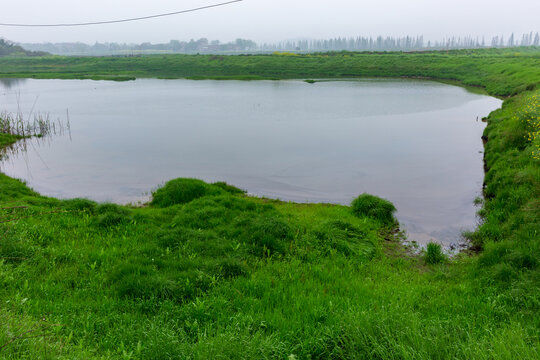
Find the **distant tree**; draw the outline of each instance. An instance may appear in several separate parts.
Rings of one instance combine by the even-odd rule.
[[[169,45],[170,50],[177,52],[178,51],[181,49],[181,45],[180,41],[176,40],[170,40]]]
[[[528,46],[529,44],[528,34],[524,34],[522,35],[521,44],[519,45],[524,46]]]
[[[512,33],[508,40],[508,47],[513,47],[515,45],[514,38],[514,33]]]
[[[42,51],[38,52],[30,51],[26,50],[22,47],[13,43],[13,42],[2,39],[0,39],[0,56],[16,55],[31,56],[38,56],[47,55],[47,53]]]
[[[237,46],[237,50],[245,51],[250,50],[256,49],[256,43],[250,40],[247,40],[238,38],[237,40],[236,38],[235,45]],[[290,43],[289,46],[292,46]]]

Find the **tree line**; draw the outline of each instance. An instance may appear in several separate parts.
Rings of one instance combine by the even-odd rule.
[[[540,46],[540,34],[531,32],[524,34],[519,38],[513,34],[506,38],[502,35],[495,36],[490,39],[469,36],[457,37],[453,36],[436,41],[425,41],[424,36],[385,37],[381,36],[373,37],[340,37],[328,39],[311,39],[291,40],[273,43],[266,43],[258,44],[252,40],[240,39],[224,43],[217,40],[209,40],[205,38],[187,41],[172,40],[167,43],[152,44],[148,42],[137,44],[116,43],[112,42],[102,43],[97,42],[91,45],[80,42],[62,43],[28,43],[16,45],[2,40],[5,48],[11,48],[11,52],[28,50],[40,53],[47,52],[52,54],[67,55],[124,55],[148,53],[183,53],[188,54],[203,53],[245,53],[287,51],[307,52],[328,51],[415,51],[461,49],[482,48],[497,48],[523,46]],[[0,47],[0,56],[5,54],[1,53],[3,47]]]
[[[400,51],[462,49],[494,47],[497,48],[523,46],[540,46],[540,34],[531,32],[522,35],[521,40],[517,39],[513,33],[506,41],[504,36],[494,36],[489,42],[484,38],[468,36],[460,37],[451,37],[445,38],[439,41],[425,41],[423,36],[385,37],[380,36],[374,37],[340,37],[331,39],[315,40],[305,40],[287,41],[271,44],[262,44],[258,50],[275,51],[338,51],[342,50],[355,51]]]
[[[37,52],[29,51],[25,49],[19,45],[13,44],[15,43],[0,38],[0,56],[20,55],[29,56],[36,56],[45,55],[45,53],[41,52]]]
[[[244,52],[257,51],[258,47],[256,43],[250,40],[242,39],[237,39],[231,42],[223,43],[218,40],[211,41],[206,38],[202,38],[197,40],[192,39],[189,41],[172,40],[167,43],[160,43],[154,44],[147,42],[136,44],[117,43],[111,42],[103,43],[97,42],[91,45],[80,42],[60,43],[29,43],[21,44],[24,48],[37,51],[45,51],[53,54],[64,55],[111,55],[151,53],[184,53],[188,54],[199,53],[211,53]]]

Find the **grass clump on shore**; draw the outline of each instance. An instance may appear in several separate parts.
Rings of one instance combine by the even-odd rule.
[[[396,209],[394,205],[390,201],[365,193],[357,197],[351,204],[352,211],[357,216],[363,216],[371,218],[378,221],[386,226],[391,226],[396,224],[397,222],[394,216]]]
[[[218,195],[224,192],[220,186],[210,185],[200,180],[194,179],[175,179],[168,182],[162,187],[153,192],[151,205],[159,207],[166,207],[179,204],[184,204],[206,195]]]

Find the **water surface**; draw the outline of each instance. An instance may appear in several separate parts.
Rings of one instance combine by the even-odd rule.
[[[178,177],[192,177],[210,181],[224,181],[245,189],[251,194],[301,202],[325,202],[347,204],[364,191],[389,199],[398,207],[398,217],[413,239],[420,241],[435,240],[449,243],[458,241],[460,231],[474,228],[476,221],[473,200],[480,195],[483,176],[481,135],[485,124],[478,120],[501,105],[499,99],[467,92],[462,88],[428,81],[390,80],[335,81],[310,84],[300,81],[203,81],[146,79],[129,82],[111,82],[84,80],[32,80],[0,82],[0,108],[13,112],[43,112],[65,121],[68,108],[72,136],[57,137],[48,141],[31,140],[26,151],[13,154],[1,164],[1,170],[11,176],[24,179],[38,192],[59,198],[81,197],[122,203],[148,200],[149,192],[167,180]]]

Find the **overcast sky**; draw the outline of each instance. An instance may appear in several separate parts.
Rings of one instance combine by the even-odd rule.
[[[424,35],[426,40],[437,40],[447,36],[462,36],[469,35],[489,38],[494,35],[508,35],[513,32],[520,37],[523,32],[540,31],[540,0],[451,0],[381,0],[365,1],[343,0],[245,0],[231,5],[186,14],[129,23],[71,28],[22,28],[0,27],[0,37],[17,42],[63,42],[80,41],[88,43],[101,42],[167,42],[172,39],[186,40],[204,37],[213,40],[229,41],[238,38],[252,39],[258,42],[273,42],[282,40],[304,38],[327,38],[341,36],[378,36]],[[55,23],[100,21],[143,16],[175,11],[219,3],[227,0],[157,0],[145,1],[123,0],[19,0],[3,2],[0,14],[0,23]]]

